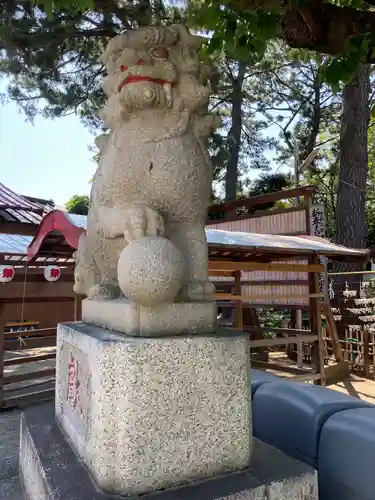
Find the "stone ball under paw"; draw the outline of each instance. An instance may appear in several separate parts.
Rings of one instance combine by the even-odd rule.
[[[147,305],[151,305],[172,302],[178,294],[181,288],[183,281],[185,269],[185,264],[183,256],[179,249],[170,241],[164,238],[156,236],[150,236],[135,240],[128,244],[122,251],[119,258],[117,270],[119,286],[126,297],[133,301]]]

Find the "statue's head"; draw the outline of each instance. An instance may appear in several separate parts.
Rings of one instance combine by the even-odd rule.
[[[173,25],[168,27],[162,26],[141,28],[127,31],[123,34],[114,37],[109,43],[102,56],[102,62],[106,65],[108,74],[105,79],[103,87],[108,99],[101,115],[108,127],[113,129],[118,124],[141,111],[149,109],[172,109],[176,111],[197,111],[207,106],[210,90],[208,69],[200,60],[201,37],[191,35],[183,25]]]

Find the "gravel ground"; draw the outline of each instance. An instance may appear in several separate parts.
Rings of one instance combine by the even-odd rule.
[[[19,437],[20,427],[20,422],[21,410],[17,409],[7,411],[0,412],[0,500],[24,500],[19,479],[18,470]]]

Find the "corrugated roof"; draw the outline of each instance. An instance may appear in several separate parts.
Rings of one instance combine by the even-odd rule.
[[[301,253],[305,252],[309,253],[314,252],[327,256],[342,255],[363,257],[367,254],[367,250],[362,250],[352,249],[334,244],[327,240],[310,236],[290,236],[262,234],[230,231],[228,230],[219,230],[206,228],[206,234],[208,243],[212,245],[235,246],[252,249],[277,250],[283,249]],[[68,217],[75,226],[85,228],[87,227],[87,216],[82,215],[68,214]]]
[[[7,234],[0,234],[0,254],[26,254],[28,245],[30,244],[33,238],[32,236],[19,235]]]
[[[291,236],[236,232],[225,230],[206,229],[206,234],[208,243],[213,245],[234,246],[252,249],[278,250],[283,249],[293,252],[315,252],[322,255],[332,256],[335,255],[343,255],[363,257],[367,254],[367,250],[363,250],[353,249],[334,244],[324,239],[311,236]]]
[[[87,229],[87,216],[85,215],[71,214],[67,212],[66,211],[66,215],[71,222],[71,223],[77,227]]]
[[[2,218],[8,222],[18,222],[38,225],[51,207],[43,205],[39,203],[33,202],[22,196],[18,195],[1,183],[0,184],[0,218]]]

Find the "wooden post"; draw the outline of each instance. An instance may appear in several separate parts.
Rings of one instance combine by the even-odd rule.
[[[303,349],[303,345],[302,341],[298,341],[297,344],[297,367],[299,368],[303,368],[304,353]]]
[[[1,408],[4,404],[4,357],[5,353],[4,346],[4,318],[5,306],[4,304],[0,304],[0,406]]]
[[[236,328],[243,330],[243,319],[242,300],[237,300],[236,302],[235,317],[235,324]],[[234,294],[237,295],[241,295],[241,271],[235,271],[234,274],[235,285],[234,288]]]
[[[311,297],[309,300],[309,305],[310,327],[311,333],[318,335],[318,341],[313,344],[312,353],[312,361],[315,366],[316,372],[321,374],[321,379],[313,382],[314,384],[325,385],[324,356],[324,348],[322,336],[321,309],[321,299],[317,297]],[[319,277],[317,272],[309,272],[309,294],[319,294]],[[309,258],[309,263],[314,264],[320,263],[317,254]]]
[[[370,378],[370,368],[369,347],[369,331],[365,330],[362,330],[361,334],[362,334],[363,345],[364,367],[364,374],[365,378]],[[362,346],[362,341],[361,344]]]
[[[74,321],[81,321],[82,316],[82,312],[81,308],[82,304],[82,298],[80,295],[76,294],[74,300]]]

